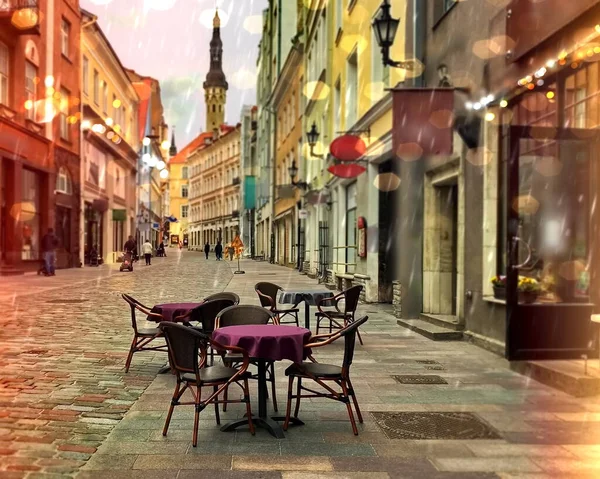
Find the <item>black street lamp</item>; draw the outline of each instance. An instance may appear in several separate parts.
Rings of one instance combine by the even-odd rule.
[[[308,143],[310,147],[310,156],[318,158],[324,158],[324,154],[315,154],[314,149],[319,138],[320,134],[317,129],[316,123],[314,121],[310,130],[306,134]]]
[[[400,23],[400,19],[393,19],[390,13],[391,6],[388,0],[383,0],[378,13],[373,20],[372,24],[377,42],[381,50],[383,58],[383,65],[410,70],[412,70],[412,62],[395,61],[390,58],[389,51],[394,42],[395,37]]]
[[[294,180],[298,174],[298,168],[296,164],[295,160],[293,160],[292,164],[288,169],[289,174],[291,179],[291,183],[294,187],[295,186],[304,190],[308,189],[309,185],[306,182],[302,181],[296,181]]]

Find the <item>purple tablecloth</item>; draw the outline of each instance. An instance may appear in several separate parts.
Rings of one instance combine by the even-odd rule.
[[[306,358],[310,351],[305,350],[304,345],[308,343],[312,332],[303,328],[292,326],[260,325],[247,325],[245,326],[231,326],[214,330],[213,339],[222,345],[237,346],[247,350],[250,357],[274,361],[285,359],[300,363]]]
[[[188,311],[202,304],[202,302],[189,302],[185,303],[169,303],[156,305],[152,308],[151,312],[163,315],[164,321],[173,322],[175,317],[185,314]],[[150,320],[155,320],[153,317],[149,317]]]

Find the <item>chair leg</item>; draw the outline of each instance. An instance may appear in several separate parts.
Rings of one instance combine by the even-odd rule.
[[[252,415],[249,390],[248,384],[248,380],[244,378],[244,393],[247,413],[246,413],[248,420],[250,433],[255,436],[255,429],[254,424],[252,419]]]
[[[224,390],[224,395],[223,408],[223,412],[226,412],[227,410],[228,391],[228,385]]]
[[[273,361],[270,365],[270,375],[272,394],[272,399],[273,403],[274,411],[278,412],[277,400],[276,395],[275,373],[274,370],[274,364]]]
[[[195,448],[197,445],[197,441],[199,422],[199,418],[201,398],[201,387],[197,387],[197,394],[195,400],[195,413],[194,417],[193,438],[192,444]]]
[[[219,405],[218,396],[215,396],[214,400],[215,410],[216,421],[217,425],[221,425],[220,424]],[[212,390],[216,393],[218,389],[219,388],[215,385]]]
[[[352,409],[350,402],[350,399],[348,393],[348,388],[344,379],[343,381],[342,379],[341,384],[342,390],[346,400],[345,402],[347,407],[349,417],[351,422],[354,435],[358,435],[358,432]]]
[[[355,393],[354,388],[349,378],[346,380],[349,388],[349,392],[352,397],[353,402],[355,410],[357,414],[358,419],[360,423],[363,423],[363,419],[358,403]]]
[[[294,417],[298,418],[300,404],[301,386],[302,378],[298,376],[297,389],[296,405],[295,408]]]
[[[316,335],[320,334],[319,333],[321,318],[320,316],[317,316],[316,321]]]
[[[137,343],[137,336],[134,336],[129,352],[126,362],[125,369],[126,374],[129,370],[133,355],[135,351]]]
[[[364,345],[362,338],[359,331],[357,330],[359,329],[356,330],[359,341],[361,345]]]
[[[285,421],[284,420],[283,431],[287,431],[289,424],[291,413],[291,405],[293,397],[292,396],[294,378],[295,377],[291,376],[289,377],[288,394]]]
[[[166,420],[163,430],[162,435],[165,436],[167,435],[169,425],[171,420],[175,405],[175,402],[179,400],[180,394],[180,389],[179,391],[180,386],[179,382],[178,382],[175,389]]]

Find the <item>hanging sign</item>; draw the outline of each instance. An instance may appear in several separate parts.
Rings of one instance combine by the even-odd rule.
[[[365,217],[360,217],[357,219],[358,235],[358,256],[362,258],[367,257],[367,223]]]
[[[354,163],[349,163],[345,164],[339,164],[330,166],[327,170],[335,176],[342,178],[354,178],[365,172],[366,168],[358,164]]]
[[[298,211],[298,215],[299,219],[307,219],[308,217],[308,211],[305,209],[301,209]]]
[[[341,161],[347,161],[345,162],[355,161],[362,157],[366,152],[367,148],[365,142],[358,135],[346,134],[333,140],[330,146],[330,152],[332,156]]]

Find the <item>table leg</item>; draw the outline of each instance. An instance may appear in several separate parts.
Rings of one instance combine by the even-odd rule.
[[[310,306],[308,302],[309,301],[305,301],[305,328],[309,330],[310,330]]]

